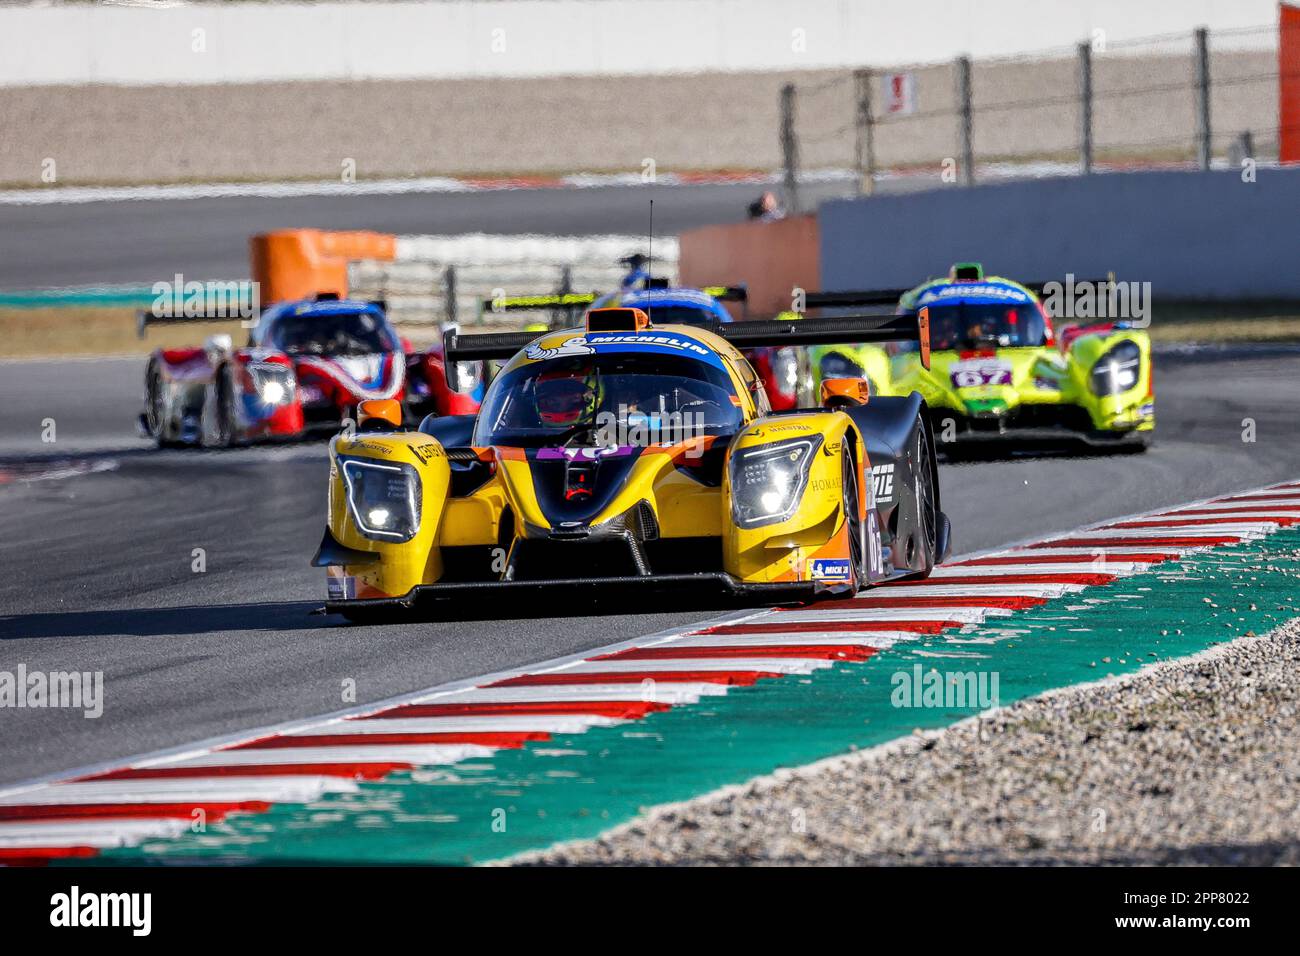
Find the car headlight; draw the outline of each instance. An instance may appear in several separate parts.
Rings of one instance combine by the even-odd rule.
[[[1129,390],[1137,384],[1139,377],[1141,354],[1139,347],[1131,341],[1124,341],[1112,348],[1101,357],[1093,368],[1090,376],[1092,391],[1099,396],[1114,395]]]
[[[830,353],[823,356],[820,361],[821,376],[823,380],[831,378],[858,378],[863,377],[863,368],[857,363],[839,353]]]
[[[731,501],[733,518],[738,527],[751,528],[787,520],[797,508],[807,484],[814,454],[823,441],[820,435],[803,438],[748,448],[735,452],[730,460]]]
[[[294,398],[295,382],[293,370],[288,366],[267,362],[249,363],[246,368],[250,390],[265,404],[276,405],[288,403]]]
[[[392,464],[356,459],[341,460],[341,467],[347,491],[347,502],[353,521],[362,535],[371,539],[403,542],[412,539],[419,529],[421,513],[421,480],[414,468],[405,464]]]

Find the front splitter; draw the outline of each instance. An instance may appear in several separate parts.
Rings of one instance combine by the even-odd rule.
[[[747,583],[725,572],[704,573],[588,578],[568,578],[527,581],[452,582],[417,586],[405,595],[398,597],[326,601],[324,611],[350,617],[409,613],[461,602],[492,601],[507,597],[512,602],[553,602],[559,599],[571,602],[574,598],[612,600],[622,598],[635,600],[656,595],[678,598],[719,596],[750,601],[761,605],[799,603],[836,593],[832,582]]]

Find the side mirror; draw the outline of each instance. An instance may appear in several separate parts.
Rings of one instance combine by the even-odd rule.
[[[357,409],[358,427],[360,431],[391,431],[402,427],[403,420],[401,404],[394,399],[372,399],[360,402]]]

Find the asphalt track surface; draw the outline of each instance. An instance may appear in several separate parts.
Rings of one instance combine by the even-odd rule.
[[[324,524],[326,477],[324,444],[227,451],[158,451],[132,434],[143,364],[137,359],[0,363],[0,472],[66,458],[116,464],[116,470],[63,479],[0,483],[0,671],[104,671],[104,717],[86,719],[79,710],[0,710],[0,784],[340,709],[344,680],[354,680],[359,703],[606,644],[706,618],[711,608],[664,603],[597,613],[558,605],[491,607],[490,613],[424,623],[357,627],[315,614],[325,588],[321,572],[307,566]],[[941,467],[945,509],[954,522],[954,552],[969,553],[1134,512],[1300,477],[1300,446],[1293,437],[1300,400],[1300,356],[1203,356],[1165,359],[1157,369],[1157,444],[1145,455],[1005,459]],[[43,419],[56,419],[56,442],[42,443]],[[1243,442],[1243,419],[1255,420],[1256,442]],[[203,549],[205,572],[193,571],[195,549]]]
[[[142,360],[0,363],[0,671],[104,671],[104,716],[88,720],[78,710],[0,710],[0,784],[341,709],[343,681],[355,680],[357,704],[594,647],[706,618],[712,608],[665,603],[608,609],[554,605],[489,608],[442,621],[359,627],[313,613],[323,598],[323,573],[307,566],[322,531],[326,489],[326,453],[323,443],[225,452],[158,451],[133,435]],[[1157,368],[1158,443],[1146,455],[1109,457],[1046,456],[942,466],[943,502],[953,522],[956,554],[982,550],[1134,512],[1300,477],[1300,444],[1293,439],[1300,400],[1300,356],[1199,356],[1193,359],[1166,357]],[[63,459],[115,464],[115,470],[69,478],[3,483],[4,474]],[[55,418],[55,443],[41,442],[42,420]],[[1255,421],[1256,442],[1243,442],[1243,418]],[[202,548],[206,571],[193,571],[195,548]]]
[[[655,201],[655,233],[667,237],[694,226],[743,220],[748,205],[767,187],[753,183],[681,186],[605,186],[585,188],[514,189],[345,196],[235,197],[30,205],[0,205],[0,291],[103,284],[151,284],[183,273],[188,280],[239,279],[249,277],[248,238],[254,234],[284,228],[366,229],[401,235],[470,233],[575,235],[640,234],[648,229],[649,199]],[[801,185],[801,198],[810,205],[851,191],[851,185],[842,182]]]

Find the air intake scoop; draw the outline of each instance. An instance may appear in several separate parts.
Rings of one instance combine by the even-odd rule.
[[[640,309],[625,307],[591,309],[587,314],[586,327],[587,333],[626,332],[637,332],[650,328],[650,321],[648,315]]]

